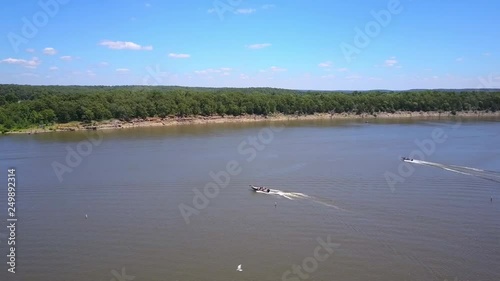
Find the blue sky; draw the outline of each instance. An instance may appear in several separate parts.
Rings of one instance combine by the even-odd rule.
[[[219,87],[274,87],[294,89],[344,90],[435,88],[500,88],[500,17],[500,1],[490,0],[467,1],[463,0],[364,0],[342,1],[210,0],[171,1],[149,0],[112,0],[94,1],[72,0],[5,0],[0,15],[0,83],[44,85],[169,85]]]

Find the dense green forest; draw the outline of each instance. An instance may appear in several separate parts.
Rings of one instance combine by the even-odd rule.
[[[340,113],[346,112],[360,114],[364,113],[375,114],[379,112],[412,111],[496,111],[500,109],[500,91],[432,91],[420,90],[399,92],[377,91],[344,93],[340,92],[300,91],[266,88],[208,88],[119,86],[110,87],[102,86],[38,86],[0,85],[0,132],[31,127],[43,124],[64,123],[72,121],[90,122],[111,119],[129,120],[135,118],[178,116],[179,117],[193,116],[230,115],[237,116],[247,114],[267,115],[277,113],[287,114]]]

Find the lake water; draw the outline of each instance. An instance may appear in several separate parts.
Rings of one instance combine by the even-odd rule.
[[[2,224],[0,231],[0,280],[140,281],[145,280],[177,280],[181,281],[288,280],[400,281],[407,280],[500,280],[500,172],[500,135],[500,123],[496,120],[458,122],[453,120],[401,121],[322,121],[271,123],[202,125],[103,131],[100,135],[77,132],[1,136],[0,141],[0,205]],[[17,191],[16,274],[7,273],[7,170],[16,167]],[[275,194],[258,194],[249,189],[249,184],[269,186]],[[399,157],[410,155],[425,162],[403,163]],[[243,271],[235,270],[240,263]]]

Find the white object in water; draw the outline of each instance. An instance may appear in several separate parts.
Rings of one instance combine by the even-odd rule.
[[[238,264],[237,271],[240,271],[241,273],[242,269],[242,265],[240,264],[239,266]]]
[[[88,219],[88,215],[86,213],[85,218]]]

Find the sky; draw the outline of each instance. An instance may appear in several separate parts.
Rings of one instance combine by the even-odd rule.
[[[61,85],[169,85],[207,87],[268,87],[311,90],[357,90],[386,89],[391,90],[451,88],[500,88],[500,1],[492,0],[358,0],[344,1],[322,0],[313,1],[299,0],[197,0],[175,1],[149,0],[110,0],[94,1],[72,0],[4,0],[0,16],[0,84]]]

